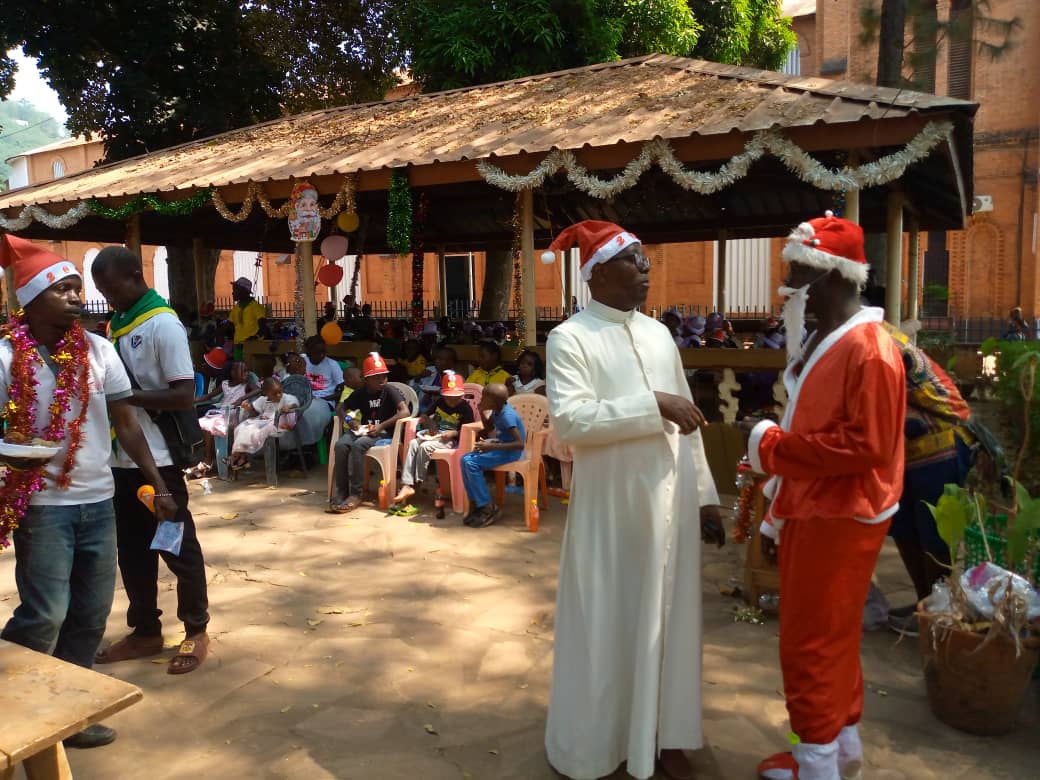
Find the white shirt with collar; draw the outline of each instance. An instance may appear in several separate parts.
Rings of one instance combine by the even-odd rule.
[[[130,374],[142,391],[167,390],[172,382],[194,379],[194,371],[186,332],[178,318],[173,314],[162,312],[146,320],[133,330],[118,339],[118,351]],[[133,407],[156,464],[160,467],[173,465],[165,440],[146,409]],[[123,448],[116,446],[111,464],[117,468],[138,468]]]

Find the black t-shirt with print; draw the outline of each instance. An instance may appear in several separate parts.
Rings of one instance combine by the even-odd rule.
[[[464,400],[457,407],[451,408],[442,397],[436,404],[430,414],[439,431],[459,431],[462,425],[474,422],[473,410],[470,404]]]
[[[345,409],[349,411],[359,411],[361,416],[359,424],[379,424],[391,418],[397,413],[398,405],[405,400],[403,395],[399,389],[388,384],[384,386],[379,394],[371,395],[365,386],[351,393],[344,403]]]

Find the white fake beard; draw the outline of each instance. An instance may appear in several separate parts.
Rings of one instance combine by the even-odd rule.
[[[789,363],[794,363],[801,358],[803,350],[803,342],[802,335],[804,331],[805,314],[810,283],[798,288],[780,287],[777,292],[786,298],[782,309],[781,316],[784,323],[786,334],[786,349]]]

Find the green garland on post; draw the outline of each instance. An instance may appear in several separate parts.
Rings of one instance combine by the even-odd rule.
[[[400,255],[408,254],[412,247],[412,196],[408,178],[407,169],[402,168],[392,171],[388,196],[387,237],[388,246],[391,250]]]
[[[94,213],[104,218],[122,221],[147,209],[165,216],[186,216],[210,202],[213,192],[211,188],[203,188],[187,199],[176,201],[165,201],[149,194],[142,194],[132,199],[120,207],[114,208],[107,207],[96,198],[91,198],[86,201],[88,208]]]

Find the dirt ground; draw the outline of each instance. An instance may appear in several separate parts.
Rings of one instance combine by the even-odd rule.
[[[455,515],[436,521],[431,511],[410,519],[389,517],[367,505],[351,515],[324,515],[322,475],[286,480],[275,490],[260,484],[216,482],[209,497],[193,482],[192,502],[209,568],[213,653],[201,669],[186,676],[167,676],[164,663],[180,637],[173,579],[162,569],[160,605],[166,612],[168,650],[160,657],[98,668],[142,687],[144,701],[107,721],[120,732],[117,742],[103,749],[69,752],[77,780],[198,778],[371,779],[555,778],[544,757],[543,734],[551,671],[555,586],[565,509],[555,498],[536,535],[524,531],[517,497],[510,497],[503,522],[486,530],[467,529]],[[916,644],[884,631],[865,635],[863,653],[868,690],[864,723],[868,780],[1036,778],[1040,759],[1038,687],[1030,691],[1018,730],[1005,738],[987,739],[960,734],[935,720],[927,706]],[[733,622],[734,600],[718,590],[742,572],[744,548],[728,545],[723,551],[706,550],[704,569],[704,717],[708,746],[692,755],[702,779],[752,779],[758,760],[783,746],[788,729],[777,662],[776,623],[757,625]],[[912,598],[893,548],[886,549],[877,574],[894,605]],[[12,553],[0,555],[0,614],[16,605]],[[118,588],[105,642],[124,635],[125,594]]]

